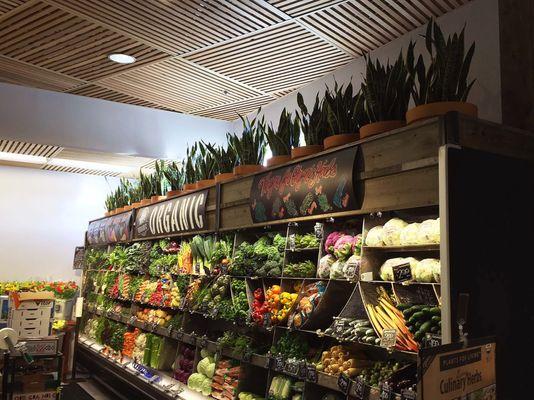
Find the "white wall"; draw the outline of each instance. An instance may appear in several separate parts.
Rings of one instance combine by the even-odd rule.
[[[61,280],[75,279],[80,275],[71,269],[75,246],[84,245],[84,236],[89,220],[104,216],[104,200],[111,187],[115,187],[118,181],[114,178],[108,178],[109,184],[104,177],[47,171],[29,168],[0,166],[0,280],[56,279]]]
[[[465,5],[439,18],[438,22],[445,35],[449,33],[459,32],[466,23],[466,44],[476,43],[475,54],[471,64],[470,77],[476,78],[476,82],[470,93],[469,101],[479,106],[479,118],[501,123],[501,98],[499,40],[498,11],[498,0],[473,0]],[[284,107],[291,111],[297,109],[296,96],[297,92],[302,93],[307,106],[312,107],[317,91],[321,97],[325,90],[325,84],[332,88],[335,79],[340,84],[346,84],[352,80],[353,86],[358,89],[362,81],[362,76],[365,72],[365,60],[361,57],[335,71],[276,101],[262,108],[262,112],[268,122],[272,122],[275,127],[278,123],[279,116]],[[413,40],[417,42],[416,54],[425,53],[424,40],[419,35],[424,33],[426,27],[422,27],[371,52],[371,59],[377,58],[384,62],[389,59],[393,61],[398,55],[401,48],[406,51],[409,41]],[[238,119],[232,126],[235,131],[241,131],[241,124]]]
[[[159,158],[182,159],[185,155],[186,144],[202,139],[209,142],[223,143],[230,123],[225,121],[159,110],[69,94],[0,83],[0,138],[113,153]]]

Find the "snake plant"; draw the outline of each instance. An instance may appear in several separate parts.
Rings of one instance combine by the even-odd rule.
[[[181,190],[183,186],[184,180],[184,171],[182,167],[175,162],[172,162],[163,169],[163,173],[172,191],[173,190]]]
[[[198,150],[198,154],[196,160],[197,179],[200,180],[213,179],[213,178],[217,171],[217,166],[216,161],[212,153],[208,149],[207,145],[202,142],[197,142]]]
[[[394,120],[403,120],[407,110],[413,86],[413,81],[409,74],[401,51],[397,59],[393,65],[388,64],[381,64],[378,59],[374,62],[367,56],[365,57],[366,63],[366,71],[361,88],[364,101],[364,107],[367,118],[371,122]]]
[[[241,137],[235,134],[227,133],[226,136],[229,148],[233,150],[237,157],[237,165],[261,165],[264,159],[266,147],[265,126],[264,118],[259,119],[256,117],[251,121],[246,117],[239,116],[243,125],[243,131]]]
[[[186,156],[184,174],[184,184],[193,184],[198,180],[197,176],[197,172],[195,166],[196,157],[197,149],[197,145],[195,142],[190,148],[188,145],[186,152]]]
[[[298,118],[300,127],[301,127],[306,145],[322,145],[324,138],[328,136],[327,122],[323,107],[323,103],[319,98],[318,92],[316,95],[314,106],[310,114],[305,104],[301,93],[297,93],[297,102],[300,112],[296,111],[297,118]]]
[[[217,173],[232,173],[235,166],[237,161],[237,157],[234,151],[229,147],[225,148],[221,146],[216,147],[208,143],[204,144],[213,156],[217,165]]]
[[[427,26],[425,37],[425,45],[430,57],[430,62],[427,68],[421,54],[415,63],[414,45],[409,46],[406,63],[411,78],[417,83],[412,90],[412,95],[415,104],[419,105],[443,101],[458,101],[465,102],[473,85],[475,80],[468,81],[468,77],[470,66],[475,49],[474,42],[465,53],[465,26],[458,35],[457,33],[445,39],[441,30],[435,20],[430,20]]]
[[[141,172],[140,170],[139,176],[139,180],[141,188],[142,199],[149,199],[152,195],[152,183],[150,175],[143,174],[142,170]]]
[[[272,124],[267,127],[266,135],[266,139],[272,152],[273,156],[290,155],[293,147],[299,147],[300,126],[298,117],[292,118],[291,113],[287,112],[285,108],[284,108],[280,116],[279,122],[275,131]]]
[[[341,134],[356,133],[362,125],[364,125],[369,121],[365,115],[363,96],[360,91],[353,93],[353,87],[351,82],[344,88],[335,82],[332,90],[327,86],[323,102],[324,109],[329,130],[328,133],[334,135]]]

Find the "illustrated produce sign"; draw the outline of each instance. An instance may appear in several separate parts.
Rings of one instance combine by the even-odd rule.
[[[123,241],[128,241],[130,238],[130,230],[133,211],[129,211],[108,217],[96,220],[90,222],[87,233],[87,241],[89,245],[96,245],[112,243]]]
[[[422,350],[420,354],[422,374],[422,400],[450,400],[462,398],[496,400],[496,371],[495,356],[496,344],[490,340],[485,340],[481,344],[460,348],[451,349],[451,345],[440,346]]]
[[[184,232],[200,231],[206,229],[207,224],[206,219],[206,204],[208,193],[208,189],[201,191],[192,193],[188,195],[178,197],[141,208],[136,213],[134,233],[134,238],[148,238],[176,234]]]
[[[251,215],[254,223],[325,214],[357,209],[359,206],[354,192],[353,179],[353,173],[358,147],[352,147],[319,157],[286,166],[255,176],[251,189],[250,198]]]

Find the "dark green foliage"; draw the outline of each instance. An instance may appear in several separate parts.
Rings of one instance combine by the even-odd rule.
[[[197,156],[195,159],[195,165],[197,173],[196,175],[198,180],[212,179],[217,171],[217,164],[215,158],[212,153],[208,149],[208,145],[211,146],[211,144],[205,144],[202,142],[197,142],[198,152]]]
[[[378,59],[374,62],[366,55],[366,73],[361,88],[364,100],[364,104],[366,115],[370,122],[393,120],[404,120],[413,86],[413,80],[409,75],[401,51],[395,63],[391,65],[388,63],[383,66]],[[409,47],[414,46],[410,43]]]
[[[195,161],[197,150],[197,143],[194,143],[190,148],[188,145],[186,152],[185,170],[184,177],[184,184],[191,184],[195,183],[198,179],[197,178],[197,172],[195,166]]]
[[[148,175],[143,174],[140,170],[139,177],[139,182],[141,189],[142,199],[147,199],[151,197],[152,189],[152,184],[151,177]]]
[[[226,133],[229,148],[237,155],[237,165],[258,165],[263,163],[266,145],[265,126],[264,118],[259,119],[256,117],[251,121],[246,117],[239,116],[243,125],[243,131],[241,137],[235,134]]]
[[[165,165],[163,160],[155,161],[155,172],[149,176],[151,185],[151,196],[161,196],[166,194],[168,186],[164,175]]]
[[[468,81],[468,75],[475,48],[474,42],[465,54],[464,34],[465,26],[460,33],[448,37],[446,41],[441,30],[435,21],[431,20],[428,24],[425,36],[425,44],[431,60],[427,68],[421,54],[415,63],[414,45],[409,46],[406,63],[411,78],[418,83],[413,87],[412,96],[416,105],[442,101],[466,101],[471,88],[476,80]]]
[[[237,162],[237,157],[234,151],[229,147],[225,148],[221,146],[216,146],[209,144],[204,144],[213,156],[215,160],[216,164],[216,169],[217,173],[231,173]]]
[[[328,133],[335,135],[339,134],[356,133],[362,125],[364,125],[369,121],[365,115],[363,96],[360,91],[353,93],[353,87],[351,82],[344,88],[335,82],[333,90],[327,87],[323,101],[324,113],[325,113],[328,126]]]
[[[287,155],[291,155],[291,148],[299,146],[299,140],[300,132],[299,119],[296,117],[293,119],[290,113],[284,108],[280,116],[279,123],[275,131],[272,124],[267,127],[266,138],[273,156]]]
[[[328,136],[328,128],[326,116],[323,109],[323,102],[319,98],[319,94],[316,95],[314,106],[310,114],[304,102],[302,95],[298,92],[297,97],[297,102],[300,112],[296,111],[297,118],[299,119],[304,138],[306,145],[322,145],[324,138]]]
[[[175,162],[171,163],[164,168],[163,173],[167,181],[170,186],[171,190],[181,190],[183,186],[184,180],[184,169]]]

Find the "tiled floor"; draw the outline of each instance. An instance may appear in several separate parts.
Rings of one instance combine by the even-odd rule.
[[[63,390],[63,394],[62,399],[65,400],[114,400],[114,397],[111,396],[95,383],[89,380],[85,382],[74,383],[67,386]]]

